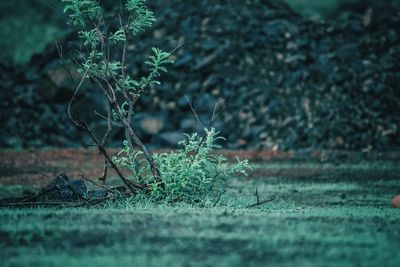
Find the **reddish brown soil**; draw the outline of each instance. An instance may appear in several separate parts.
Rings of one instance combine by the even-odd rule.
[[[82,174],[93,179],[101,175],[103,166],[103,157],[94,149],[53,149],[41,150],[33,149],[20,151],[10,150],[0,150],[0,184],[22,184],[43,185],[47,184],[50,179],[60,173],[64,173],[68,176],[73,177],[78,177]],[[223,151],[219,151],[229,158],[233,158],[237,156],[242,159],[246,158],[253,161],[301,160],[318,160],[320,161],[359,157],[359,153],[353,152],[331,152],[317,151],[306,155],[293,152],[271,151]],[[399,158],[400,153],[370,154],[363,154],[363,158],[397,159]],[[300,175],[305,172],[310,175],[309,170],[299,170],[294,172]],[[109,150],[110,156],[118,151],[116,150]],[[116,176],[113,170],[109,170],[109,175]]]
[[[47,183],[51,178],[60,173],[64,173],[72,177],[77,177],[80,173],[91,177],[95,177],[101,174],[103,163],[102,157],[94,150],[70,149],[54,149],[50,150],[36,150],[14,151],[0,151],[0,170],[1,168],[0,181],[1,184],[28,184],[43,185]]]

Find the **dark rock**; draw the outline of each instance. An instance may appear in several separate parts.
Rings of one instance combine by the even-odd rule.
[[[90,199],[99,199],[107,197],[109,192],[108,190],[104,188],[99,188],[101,189],[91,190],[87,193],[87,197]]]
[[[50,182],[43,190],[41,198],[42,198],[42,201],[64,201],[68,202],[81,200],[81,199],[85,198],[87,193],[87,189],[85,183],[81,180],[70,180],[65,174],[60,174]]]
[[[346,60],[348,61],[354,58],[360,57],[359,56],[359,51],[360,51],[359,47],[357,43],[349,43],[351,44],[346,44],[339,48],[336,54],[342,60]]]
[[[39,93],[43,98],[47,99],[51,103],[68,101],[72,95],[73,85],[69,75],[65,68],[60,64],[49,64],[43,72],[40,79],[39,88]],[[79,80],[79,74],[74,71],[72,65],[70,68],[70,73],[72,73],[74,79]],[[27,76],[32,76],[34,75],[28,73]]]
[[[174,64],[174,66],[178,68],[180,67],[190,65],[188,64],[192,61],[193,57],[191,54],[185,53],[187,54],[185,54],[177,59]]]

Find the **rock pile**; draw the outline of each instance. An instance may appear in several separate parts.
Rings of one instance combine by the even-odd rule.
[[[228,140],[226,146],[230,148],[298,149],[305,148],[381,150],[400,146],[400,59],[400,16],[396,12],[379,20],[372,20],[366,16],[351,16],[347,19],[335,21],[311,21],[301,17],[285,5],[265,0],[244,1],[240,3],[225,0],[188,2],[175,0],[163,1],[151,1],[158,20],[153,29],[140,37],[137,42],[129,46],[129,63],[138,75],[145,72],[144,60],[154,45],[168,51],[185,42],[185,45],[175,53],[176,62],[164,78],[162,86],[149,90],[140,100],[135,124],[142,139],[153,146],[172,146],[182,137],[182,133],[200,130],[184,94],[189,96],[203,123],[207,124],[216,101],[221,98],[225,105],[215,125]],[[0,116],[2,141],[0,147],[34,146],[69,146],[84,142],[82,134],[76,131],[68,121],[65,112],[67,94],[70,90],[57,70],[61,66],[54,51],[36,56],[28,67],[18,71],[1,68],[1,86],[7,90],[1,90],[0,97],[3,111]],[[101,110],[104,104],[101,99],[94,96],[94,100],[81,103],[81,114],[87,114],[95,108]],[[103,128],[96,118],[88,115],[95,128]],[[122,138],[123,134],[117,132],[115,138]]]

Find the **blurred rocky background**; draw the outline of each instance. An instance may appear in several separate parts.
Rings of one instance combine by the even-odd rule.
[[[310,1],[304,0],[273,1],[265,0],[230,1],[226,0],[181,1],[175,0],[154,0],[148,1],[158,20],[154,27],[141,36],[128,47],[129,53],[128,60],[133,72],[138,75],[146,72],[144,61],[153,45],[169,51],[185,43],[174,55],[176,62],[162,79],[162,85],[149,89],[138,104],[134,125],[143,141],[152,148],[174,147],[183,134],[201,130],[192,113],[185,95],[189,97],[204,125],[209,122],[215,102],[219,99],[224,105],[214,126],[227,138],[226,148],[247,149],[299,150],[303,149],[388,150],[398,149],[400,145],[400,1],[345,0]],[[91,143],[87,134],[74,128],[67,116],[66,110],[72,87],[55,47],[55,42],[61,45],[66,56],[77,47],[74,33],[66,26],[61,4],[56,0],[21,0],[17,3],[3,0],[0,4],[0,106],[0,148],[55,147],[75,147]],[[81,116],[88,120],[97,133],[105,132],[105,122],[93,112],[104,113],[105,105],[103,95],[95,92],[94,85],[87,83],[75,108]],[[110,146],[120,146],[124,131],[116,129]],[[113,1],[103,1],[108,12],[112,12]]]

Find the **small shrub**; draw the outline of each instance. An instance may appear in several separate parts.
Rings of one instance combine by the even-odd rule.
[[[162,182],[154,180],[153,175],[147,175],[150,171],[147,162],[140,160],[142,152],[138,150],[132,151],[125,140],[123,148],[113,160],[120,166],[126,167],[133,171],[138,182],[144,182],[152,188],[147,193],[147,197],[156,201],[164,201],[169,203],[180,202],[203,205],[212,205],[216,203],[225,190],[227,180],[239,174],[247,175],[246,170],[250,168],[248,160],[240,161],[238,158],[236,163],[228,164],[227,160],[224,156],[214,154],[215,150],[221,147],[216,142],[224,137],[219,136],[215,129],[211,128],[210,130],[204,128],[206,135],[203,137],[195,133],[191,135],[185,135],[185,139],[178,143],[183,147],[170,153],[162,153],[153,155],[158,167],[162,178]]]

